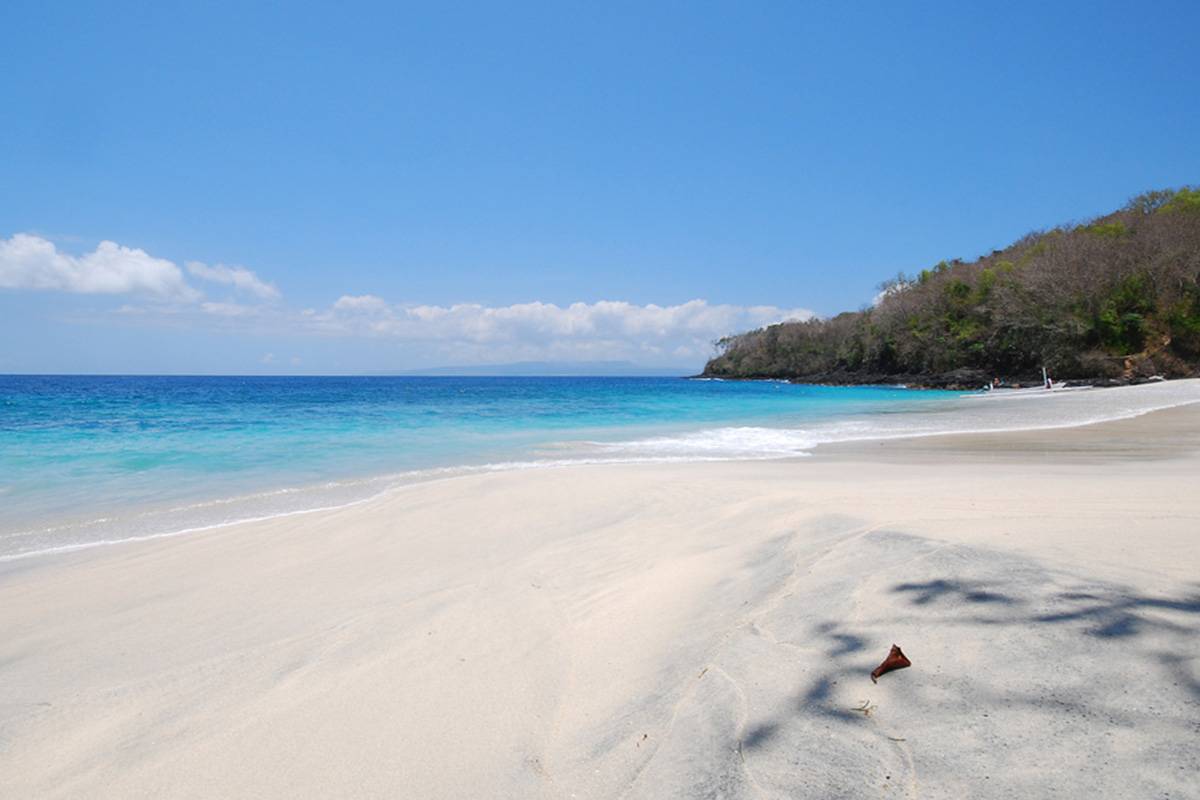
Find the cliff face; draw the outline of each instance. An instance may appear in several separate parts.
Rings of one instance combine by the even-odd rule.
[[[914,276],[901,275],[883,284],[881,300],[872,308],[827,319],[783,324],[727,337],[718,343],[722,352],[704,367],[706,376],[733,378],[783,378],[826,383],[906,383],[922,385],[973,386],[997,376],[1011,380],[1039,380],[1043,365],[1057,378],[1107,382],[1135,381],[1153,376],[1183,377],[1200,375],[1200,189],[1185,188],[1141,194],[1122,209],[1085,224],[1037,232],[973,262],[945,261]]]

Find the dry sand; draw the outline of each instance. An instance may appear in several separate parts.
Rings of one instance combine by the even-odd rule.
[[[575,467],[470,476],[409,487],[358,507],[0,565],[0,798],[221,798],[1122,797],[1200,797],[1200,405],[1130,420],[1065,431],[930,439],[822,448],[815,457],[788,462]],[[872,683],[867,675],[895,641],[915,664]]]

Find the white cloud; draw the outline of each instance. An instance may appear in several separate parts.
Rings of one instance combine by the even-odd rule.
[[[59,252],[53,243],[43,238],[28,234],[16,234],[9,239],[0,241],[0,288],[52,290],[91,294],[116,294],[141,293],[179,300],[196,300],[200,294],[187,284],[180,269],[171,261],[153,257],[141,249],[124,247],[110,241],[103,241],[91,252],[78,257]]]
[[[334,311],[349,312],[363,312],[372,313],[387,310],[388,304],[383,299],[377,296],[368,294],[359,296],[343,295],[333,305]],[[311,308],[304,313],[311,313]]]
[[[173,262],[107,240],[92,251],[78,256],[60,252],[50,240],[31,234],[17,234],[0,242],[0,288],[51,290],[93,294],[136,295],[105,314],[108,319],[122,318],[125,324],[160,325],[176,328],[205,328],[243,335],[298,335],[352,337],[374,340],[373,348],[385,347],[396,358],[424,363],[492,363],[521,360],[623,360],[660,365],[698,363],[712,354],[712,342],[722,336],[790,319],[803,320],[815,316],[807,309],[717,304],[698,299],[675,305],[639,304],[622,301],[579,302],[562,305],[537,301],[501,306],[466,303],[447,305],[393,304],[374,294],[344,295],[324,309],[286,307],[277,288],[247,268],[188,262],[185,270],[194,279],[230,289],[227,297],[205,297]]]
[[[894,280],[885,282],[871,301],[871,307],[877,307],[885,298],[903,293],[909,289],[914,283],[901,273]]]
[[[712,341],[727,334],[783,321],[811,319],[815,314],[807,309],[785,309],[773,306],[739,306],[694,300],[674,306],[638,305],[621,301],[579,302],[563,306],[540,301],[495,307],[476,304],[393,306],[375,295],[343,296],[327,312],[306,314],[298,321],[316,332],[373,337],[416,343],[431,343],[442,358],[492,361],[513,358],[631,359],[644,362],[649,360],[694,361],[710,355]]]
[[[247,292],[265,300],[273,300],[280,298],[280,292],[274,285],[261,279],[251,270],[241,267],[231,267],[220,264],[211,266],[198,262],[187,262],[187,269],[190,274],[202,280],[231,286],[238,290]]]
[[[242,317],[255,315],[259,313],[261,309],[259,307],[235,303],[221,302],[203,302],[199,306],[204,313],[216,316],[229,317]]]
[[[906,287],[902,286],[892,286],[881,290],[872,298],[871,307],[876,307],[880,305],[884,299],[899,294],[904,291]]]

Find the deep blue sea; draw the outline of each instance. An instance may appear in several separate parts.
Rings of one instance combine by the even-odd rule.
[[[356,502],[399,483],[479,470],[527,468],[574,463],[778,458],[806,455],[823,441],[1012,427],[1013,414],[972,405],[956,393],[916,391],[895,387],[816,387],[774,382],[722,382],[674,378],[164,377],[0,376],[0,559],[198,529],[231,522]]]

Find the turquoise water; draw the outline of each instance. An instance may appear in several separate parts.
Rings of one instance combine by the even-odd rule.
[[[674,378],[154,377],[0,376],[0,556],[113,538],[124,538],[345,502],[376,492],[388,481],[437,470],[574,461],[672,460],[802,454],[805,442],[722,441],[720,436],[689,444],[686,436],[736,426],[811,427],[815,422],[862,417],[938,401],[944,394],[889,388],[827,388],[774,383],[695,381]]]
[[[726,460],[805,456],[823,442],[981,430],[1051,427],[1108,419],[1199,399],[1195,382],[1125,390],[1085,392],[1042,400],[1031,396],[966,399],[955,393],[915,391],[894,387],[817,387],[774,382],[697,381],[674,378],[156,377],[0,376],[0,560],[135,538],[155,536],[360,501],[397,484],[472,471],[597,462]]]

